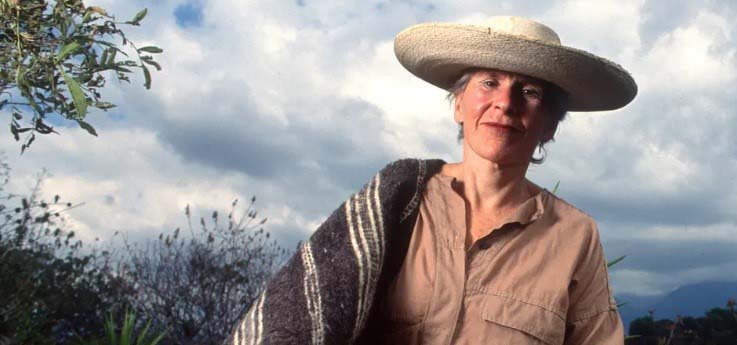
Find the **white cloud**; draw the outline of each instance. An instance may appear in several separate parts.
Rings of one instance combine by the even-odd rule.
[[[630,234],[632,240],[648,240],[676,242],[693,243],[704,241],[717,241],[725,243],[737,242],[737,226],[733,223],[721,223],[700,227],[692,227],[684,226],[680,227],[668,226],[655,226],[644,231],[640,231]]]
[[[237,198],[241,200],[236,212],[241,212],[252,194],[263,195],[267,201],[256,204],[256,208],[262,216],[269,218],[266,228],[277,227],[284,230],[298,229],[300,233],[278,234],[284,239],[303,238],[316,228],[319,220],[309,220],[302,214],[287,211],[286,207],[274,203],[273,195],[285,195],[277,185],[278,192],[268,193],[275,186],[259,186],[259,182],[240,174],[209,171],[194,164],[189,164],[178,159],[172,151],[158,148],[146,153],[140,145],[132,144],[115,149],[108,148],[105,152],[87,152],[90,160],[101,160],[114,169],[121,169],[107,177],[105,173],[89,165],[87,170],[77,174],[53,175],[45,179],[41,191],[41,196],[47,200],[53,199],[54,195],[62,195],[62,201],[82,205],[66,212],[67,223],[80,239],[89,242],[99,237],[103,241],[110,239],[113,231],[119,231],[131,237],[150,238],[162,231],[169,231],[177,227],[185,227],[186,221],[184,210],[188,204],[193,212],[193,222],[197,223],[197,219],[202,215],[207,219],[212,211],[229,212],[233,200]],[[125,159],[141,154],[147,156],[140,162]],[[161,165],[152,164],[157,158],[172,156]],[[59,166],[60,162],[53,162],[51,170],[64,171]],[[12,188],[19,191],[20,181],[14,181]],[[113,160],[126,162],[117,166]]]
[[[637,179],[651,181],[649,189],[667,193],[686,187],[695,173],[695,167],[684,155],[684,154],[673,149],[662,148],[652,144],[649,144],[642,148],[641,156],[635,164],[634,171]]]
[[[730,25],[730,20],[718,14],[702,10],[686,24],[677,28],[671,32],[661,35],[643,58],[641,64],[637,65],[636,74],[641,83],[642,89],[656,93],[667,92],[671,90],[688,90],[692,92],[719,89],[733,82],[737,74],[735,55],[737,51],[734,46],[724,46],[724,42],[729,42],[733,34],[734,27]]]
[[[359,98],[377,106],[386,115],[384,119],[387,129],[385,139],[398,155],[419,156],[444,155],[448,152],[433,152],[425,145],[424,137],[446,138],[449,146],[453,145],[453,138],[456,131],[452,118],[452,110],[445,98],[446,93],[442,90],[424,82],[407,71],[397,62],[393,49],[393,41],[378,42],[369,56],[356,56],[354,61],[358,62],[348,71],[345,82],[341,84],[341,92],[347,96]]]
[[[643,296],[662,295],[670,292],[681,286],[691,284],[707,281],[720,280],[728,280],[737,275],[737,265],[733,262],[726,262],[721,264],[682,270],[674,273],[672,272],[664,274],[652,271],[648,271],[625,269],[614,270],[610,271],[612,287],[616,294],[623,294],[628,293]],[[681,262],[676,257],[671,258],[674,265],[686,266],[687,263]]]
[[[562,44],[586,50],[613,60],[623,64],[632,60],[641,48],[641,41],[639,31],[639,24],[643,19],[642,8],[645,2],[644,0],[601,0],[597,1],[575,0],[557,1],[541,18],[544,22],[556,30],[561,38]]]
[[[635,270],[622,269],[610,271],[611,282],[613,291],[617,294],[633,294],[643,296],[647,296],[660,295],[668,292],[672,290],[673,281],[671,277],[647,271]]]
[[[68,129],[60,138],[54,138],[34,147],[22,157],[11,157],[11,165],[16,169],[28,170],[34,161],[43,159],[51,174],[43,183],[42,196],[47,200],[53,199],[54,195],[60,195],[63,200],[85,204],[68,212],[70,223],[81,238],[88,240],[97,237],[106,238],[114,231],[120,230],[132,233],[154,229],[165,230],[183,223],[183,208],[189,203],[196,209],[226,209],[234,197],[239,196],[241,183],[234,183],[232,176],[184,162],[160,142],[152,132],[138,129],[124,129],[103,131],[104,140],[83,134],[81,130]],[[31,181],[27,179],[13,180],[10,187],[16,191],[26,190]]]

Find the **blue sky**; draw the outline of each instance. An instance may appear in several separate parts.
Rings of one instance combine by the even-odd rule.
[[[189,1],[177,5],[174,11],[175,21],[177,25],[185,29],[192,27],[196,27],[201,26],[202,22],[203,14],[203,6],[201,2],[195,1]]]
[[[71,212],[69,223],[85,238],[108,238],[116,230],[134,237],[147,237],[184,224],[183,210],[187,203],[204,213],[228,209],[232,199],[257,195],[260,212],[270,219],[266,227],[287,244],[305,238],[340,202],[385,164],[401,157],[442,158],[449,162],[460,159],[460,147],[455,140],[456,128],[443,92],[403,71],[393,54],[392,37],[406,26],[425,21],[478,22],[491,15],[522,15],[541,21],[556,29],[564,44],[588,50],[616,61],[631,72],[641,88],[636,100],[626,108],[611,112],[573,113],[562,123],[543,165],[529,169],[529,178],[550,189],[560,180],[559,195],[597,219],[607,257],[629,256],[610,271],[615,292],[643,295],[663,294],[687,283],[737,278],[737,183],[737,124],[735,80],[737,76],[736,5],[730,1],[561,0],[557,1],[179,1],[175,0],[129,1],[89,0],[122,18],[130,18],[143,6],[150,10],[141,27],[129,29],[129,36],[139,45],[156,44],[166,51],[159,58],[164,71],[154,73],[152,90],[143,90],[140,75],[130,85],[110,81],[104,95],[119,106],[112,113],[94,112],[88,116],[100,135],[95,139],[76,128],[65,128],[60,135],[42,137],[21,157],[16,143],[6,140],[0,144],[14,170],[12,186],[17,192],[31,188],[36,173],[44,167],[51,173],[42,190],[48,197],[57,194],[85,205]]]

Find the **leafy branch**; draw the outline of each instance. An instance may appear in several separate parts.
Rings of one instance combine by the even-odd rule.
[[[94,6],[85,7],[82,0],[0,0],[0,100],[0,111],[6,107],[10,107],[10,131],[15,141],[20,141],[23,134],[22,153],[26,150],[36,138],[37,134],[58,133],[48,122],[48,117],[53,114],[76,123],[90,134],[97,136],[97,131],[85,120],[89,107],[94,107],[105,111],[116,106],[102,99],[100,92],[112,74],[120,81],[129,82],[134,69],[140,69],[144,77],[144,88],[149,89],[151,85],[150,65],[158,71],[162,68],[154,59],[154,55],[164,52],[161,48],[154,46],[137,47],[126,36],[121,26],[139,26],[147,13],[146,9],[141,10],[129,21],[119,21],[102,8]],[[136,56],[130,56],[121,48],[130,44]],[[121,46],[115,43],[116,38],[121,40]]]

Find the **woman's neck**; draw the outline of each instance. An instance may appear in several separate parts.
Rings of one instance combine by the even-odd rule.
[[[443,167],[442,174],[451,176],[461,183],[460,190],[469,206],[474,210],[487,210],[496,212],[515,207],[532,196],[535,188],[525,177],[528,165],[505,166],[482,158],[476,155],[464,155],[464,162],[449,164]]]
[[[525,177],[528,164],[512,166],[495,163],[472,154],[464,154],[464,159],[461,163],[447,164],[442,168],[441,173],[455,178],[457,183],[453,188],[464,197],[466,208],[466,224],[465,245],[468,250],[477,240],[484,237],[500,226],[517,207],[539,192],[540,188],[528,181]]]

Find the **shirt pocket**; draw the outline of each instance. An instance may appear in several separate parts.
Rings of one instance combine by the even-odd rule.
[[[565,321],[555,312],[535,304],[508,297],[491,294],[485,294],[482,317],[487,322],[507,328],[508,331],[512,328],[516,332],[504,332],[516,340],[508,343],[521,344],[534,344],[559,345],[563,343],[565,335]]]

